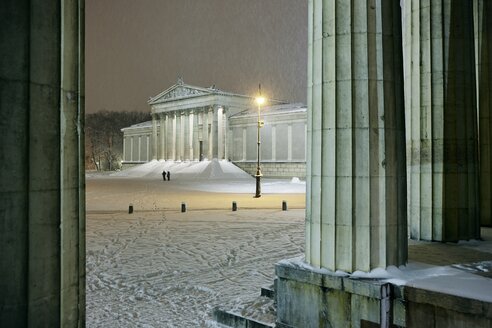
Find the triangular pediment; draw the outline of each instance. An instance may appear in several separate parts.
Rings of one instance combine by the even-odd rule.
[[[148,100],[148,104],[153,104],[187,98],[199,96],[204,95],[212,94],[214,90],[210,89],[201,88],[188,85],[175,85],[160,94]]]

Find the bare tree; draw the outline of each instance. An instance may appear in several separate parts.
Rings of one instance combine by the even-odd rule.
[[[85,128],[86,138],[86,168],[100,170],[112,170],[119,168],[123,150],[123,136],[121,129],[128,126],[145,121],[150,120],[150,114],[139,112],[115,112],[103,110],[89,115],[87,115]]]

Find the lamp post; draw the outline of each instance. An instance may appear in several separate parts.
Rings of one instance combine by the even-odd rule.
[[[261,83],[259,86],[259,94],[256,98],[255,100],[258,106],[258,110],[257,133],[257,169],[255,177],[256,177],[256,189],[255,198],[257,198],[261,197],[261,176],[262,176],[260,164],[260,146],[261,142],[260,137],[260,129],[263,125],[263,123],[260,119],[261,105],[265,103],[265,99],[261,94]]]

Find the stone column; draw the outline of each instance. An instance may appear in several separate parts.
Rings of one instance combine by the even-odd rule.
[[[167,116],[167,159],[175,161],[174,160],[174,144],[175,124],[175,118],[174,113],[168,113]]]
[[[170,140],[171,144],[170,150],[171,148],[171,156],[170,158],[174,161],[176,160],[177,152],[177,114],[175,111],[172,115],[172,127],[170,133],[171,131],[171,136]]]
[[[247,158],[247,130],[248,129],[244,128],[242,130],[242,146],[243,144],[242,153],[242,159],[244,162]]]
[[[191,144],[190,131],[190,118],[189,111],[185,111],[183,116],[184,122],[184,150],[184,154],[183,159],[187,161],[191,160],[190,159],[190,155],[191,147],[190,142]]]
[[[84,153],[84,1],[64,2],[49,0],[42,1],[34,0],[26,1],[4,0],[0,12],[0,58],[0,130],[2,134],[0,152],[2,167],[0,171],[0,250],[0,327],[85,327],[85,198]]]
[[[199,115],[197,110],[194,110],[193,114],[193,129],[192,134],[193,138],[192,145],[192,151],[193,155],[192,159],[195,161],[199,161],[199,134],[198,130],[199,126],[198,117]]]
[[[218,159],[218,149],[219,151],[218,142],[218,133],[219,129],[218,124],[218,106],[213,106],[212,116],[211,137],[212,159]]]
[[[293,144],[292,136],[292,124],[288,124],[287,146],[288,148],[288,161],[292,161],[292,142]]]
[[[181,112],[177,112],[176,115],[176,130],[175,137],[176,137],[175,141],[176,153],[175,160],[177,161],[181,161],[182,159],[182,150],[181,152],[182,146],[182,137],[181,118]]]
[[[131,140],[130,147],[130,160],[133,161],[134,159],[134,150],[133,152],[134,146],[134,137],[132,136],[130,140]]]
[[[480,178],[480,223],[484,226],[492,226],[492,120],[492,35],[492,3],[487,0],[474,0],[475,16],[475,36],[477,72],[477,95],[479,115],[479,130]]]
[[[158,157],[162,160],[166,160],[166,125],[167,115],[162,113],[161,113],[159,117],[160,117],[160,138],[159,136],[160,144],[160,157]]]
[[[276,161],[276,125],[272,125],[272,138],[271,142],[272,152],[272,161]]]
[[[455,1],[431,0],[424,6],[417,1],[405,1],[404,13],[405,17],[405,55],[407,123],[407,148],[409,168],[409,225],[411,238],[416,239],[443,241],[457,241],[463,239],[476,239],[480,238],[479,221],[478,184],[477,125],[475,94],[473,36],[473,14],[471,1]]]
[[[227,122],[226,108],[223,107],[222,114],[222,133],[223,137],[222,144],[222,155],[221,159],[226,160],[228,159],[228,155],[227,153],[228,149],[227,145],[228,145],[227,141],[228,141],[227,135],[228,136],[227,132],[228,120]]]
[[[126,158],[127,153],[126,155],[126,141],[127,137],[123,137],[123,161],[124,161],[128,160]]]
[[[399,1],[389,0],[373,1],[359,0],[355,1],[337,0],[331,1],[311,0],[309,8],[308,93],[308,149],[305,260],[313,266],[350,272],[404,264],[407,259],[405,153],[401,37],[401,21]]]
[[[158,131],[157,126],[158,114],[154,113],[152,115],[152,141],[151,139],[152,145],[152,159],[155,160],[158,158]]]
[[[206,116],[207,126],[206,130],[207,140],[207,156],[208,160],[212,160],[213,158],[213,132],[212,134],[213,128],[213,109],[209,107],[206,111]]]

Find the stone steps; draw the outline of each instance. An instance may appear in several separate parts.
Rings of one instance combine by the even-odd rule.
[[[242,328],[275,328],[276,314],[275,293],[274,286],[270,286],[266,287],[262,287],[261,290],[260,296],[252,302],[244,304],[239,312],[236,310],[233,311],[220,307],[215,308],[213,312],[213,319],[220,324],[227,327]]]

